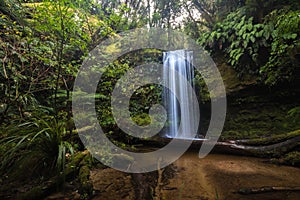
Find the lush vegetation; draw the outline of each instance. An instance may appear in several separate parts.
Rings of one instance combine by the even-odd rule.
[[[299,60],[300,50],[299,41],[300,33],[298,28],[300,24],[299,11],[299,4],[292,1],[288,2],[276,1],[275,0],[264,3],[260,1],[246,1],[244,6],[239,7],[233,12],[228,13],[224,19],[214,24],[210,31],[205,31],[199,39],[200,44],[205,46],[214,52],[222,51],[226,56],[229,64],[238,71],[241,76],[244,74],[252,74],[260,81],[270,85],[275,85],[287,81],[293,82],[298,79],[297,74],[299,71]]]
[[[193,0],[189,1],[181,0],[113,1],[73,0],[0,0],[0,142],[1,174],[13,179],[17,177],[24,179],[31,177],[41,180],[66,173],[66,166],[70,166],[73,157],[84,149],[77,135],[72,118],[71,103],[73,84],[83,60],[94,47],[107,38],[118,35],[120,32],[141,27],[157,27],[177,29],[185,32],[209,51],[214,59],[223,61],[217,65],[225,65],[235,70],[235,84],[251,79],[255,86],[266,88],[271,95],[275,90],[281,100],[292,94],[293,100],[275,102],[274,98],[265,98],[260,95],[250,97],[240,96],[232,102],[234,113],[227,118],[223,139],[234,139],[262,137],[270,136],[299,129],[300,106],[297,100],[299,90],[294,90],[300,81],[300,4],[298,0],[271,0],[267,1],[253,0]],[[110,95],[118,79],[129,69],[139,65],[151,62],[162,62],[162,51],[155,49],[146,49],[124,55],[110,65],[98,85],[96,99],[96,107],[100,124],[107,135],[114,141],[124,147],[128,148],[139,141],[121,132],[113,118],[110,105]],[[161,101],[161,87],[156,85],[147,85],[138,90],[131,98],[130,109],[134,121],[141,126],[151,123],[147,113],[152,105]],[[209,95],[201,78],[197,75],[195,81],[197,92],[204,106],[209,104]],[[286,163],[299,165],[299,160],[294,160],[300,154],[296,150],[282,158]],[[251,105],[263,106],[263,114]],[[238,110],[244,103],[249,106]],[[19,173],[30,168],[27,174]],[[267,101],[273,101],[269,106]]]

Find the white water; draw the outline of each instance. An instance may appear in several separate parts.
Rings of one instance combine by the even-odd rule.
[[[193,58],[193,52],[185,50],[177,50],[175,51],[164,52],[163,57],[163,78],[166,86],[163,91],[163,102],[168,114],[168,121],[167,127],[165,131],[164,137],[172,138],[193,139],[195,136],[195,130],[196,126],[195,119],[195,112],[197,112],[195,109],[194,102],[192,102],[192,94],[188,89],[189,85],[187,85],[185,81],[191,86],[194,88],[192,81],[194,77]],[[177,73],[183,77],[184,81],[178,77]],[[179,125],[181,121],[181,129]],[[179,104],[179,100],[181,101]],[[177,100],[176,95],[178,98]]]

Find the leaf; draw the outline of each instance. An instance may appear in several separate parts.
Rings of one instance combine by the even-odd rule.
[[[236,61],[235,60],[231,60],[230,64],[231,64],[233,67]]]
[[[243,54],[243,52],[239,53],[235,58],[237,62],[239,59]]]
[[[248,46],[248,42],[245,40],[243,43],[243,47],[246,48]]]
[[[256,32],[255,35],[257,38],[262,36],[263,34],[263,30]]]
[[[296,39],[297,37],[297,33],[292,33],[294,34],[291,34],[290,38],[292,39]]]
[[[268,40],[270,36],[270,32],[266,31],[264,33],[264,37]]]
[[[248,24],[247,27],[248,31],[251,31],[253,27],[253,25],[252,24]]]
[[[238,36],[242,36],[244,31],[242,28],[238,33]]]

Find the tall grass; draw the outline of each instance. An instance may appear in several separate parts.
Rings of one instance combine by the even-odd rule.
[[[15,172],[15,174],[26,176],[51,174],[64,172],[65,168],[67,154],[73,155],[74,151],[72,144],[64,140],[65,136],[67,133],[64,121],[61,121],[52,116],[48,117],[32,117],[29,121],[19,124],[12,124],[5,128],[1,134],[3,138],[0,140],[1,150],[0,156],[2,161],[0,167],[0,173]]]

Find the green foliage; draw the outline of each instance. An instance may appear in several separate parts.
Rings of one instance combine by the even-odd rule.
[[[32,116],[31,119],[19,124],[12,124],[5,129],[1,134],[3,138],[0,142],[3,153],[0,154],[2,160],[1,167],[1,173],[5,172],[6,173],[10,171],[8,169],[17,174],[19,170],[26,170],[28,172],[25,176],[42,175],[37,173],[44,172],[44,175],[50,175],[48,170],[52,170],[56,169],[58,173],[64,172],[66,163],[69,155],[73,155],[74,151],[73,145],[65,140],[67,134],[65,121],[62,119],[57,119],[51,116],[46,116],[38,117]]]
[[[197,41],[202,45],[215,50],[216,51],[221,50],[225,52],[228,57],[229,64],[242,74],[248,73],[253,74],[258,74],[258,67],[264,59],[260,55],[261,49],[268,46],[267,43],[270,37],[270,31],[267,27],[262,24],[253,24],[253,17],[247,18],[243,15],[242,10],[237,10],[239,11],[230,13],[224,21],[217,23],[213,31],[211,32],[204,33],[202,37]]]
[[[122,133],[119,129],[116,123],[112,114],[111,103],[111,98],[113,90],[118,80],[127,72],[133,68],[139,65],[147,63],[156,62],[161,62],[162,54],[161,52],[153,49],[149,49],[130,53],[123,56],[117,60],[112,64],[106,67],[106,69],[103,73],[100,81],[97,88],[96,107],[97,112],[100,125],[110,138],[118,140],[122,142],[126,141],[126,142],[132,138],[126,134]],[[150,118],[148,114],[150,107],[153,105],[161,102],[161,87],[155,85],[146,85],[140,88],[133,93],[132,96],[127,96],[130,98],[129,109],[133,121],[141,126],[150,124]],[[121,90],[125,92],[128,88],[123,87]]]
[[[210,101],[211,97],[207,86],[204,80],[198,72],[196,70],[195,75],[194,80],[193,80],[195,88],[196,94],[198,96],[199,100],[199,102],[206,103]]]
[[[294,122],[296,122],[300,120],[300,106],[296,106],[298,107],[295,107],[289,110],[287,114],[288,114],[288,117]]]
[[[254,21],[254,17],[246,15],[246,6],[227,15],[225,19],[215,25],[212,31],[205,32],[198,40],[199,43],[214,53],[221,51],[226,55],[228,63],[237,70],[240,76],[247,74],[254,75],[263,82],[269,85],[275,85],[284,81],[292,81],[297,79],[297,77],[300,55],[299,37],[300,15],[300,11],[291,11],[286,8],[279,10],[274,10],[265,17],[263,22],[259,23]]]
[[[46,62],[43,61],[48,59],[48,49],[41,48],[39,42],[31,37],[32,31],[29,29],[23,27],[15,21],[12,21],[4,15],[0,14],[1,18],[0,23],[3,28],[0,32],[1,36],[0,51],[0,56],[2,59],[2,63],[0,67],[0,108],[1,106],[0,114],[1,122],[5,122],[11,118],[15,118],[18,114],[19,117],[24,117],[26,110],[31,108],[37,104],[37,101],[33,94],[38,91],[48,89],[46,75],[51,74],[48,70],[49,69]]]
[[[274,26],[274,30],[271,35],[272,39],[271,49],[269,59],[267,63],[261,68],[260,72],[264,77],[267,84],[273,85],[279,82],[285,81],[287,80],[291,81],[297,78],[295,73],[299,72],[300,56],[300,11],[294,11],[286,12],[286,10],[275,10],[269,15],[269,19],[268,23]]]
[[[0,56],[2,63],[0,66],[0,123],[8,123],[11,119],[22,118],[26,117],[26,113],[30,110],[34,109],[40,104],[52,106],[57,113],[60,109],[70,110],[69,102],[74,78],[81,64],[82,58],[94,44],[108,35],[113,34],[113,30],[96,16],[89,13],[89,8],[85,1],[78,1],[74,2],[69,0],[51,1],[44,1],[40,3],[28,3],[20,4],[11,0],[1,2],[0,17]]]
[[[88,46],[91,42],[91,38],[93,33],[93,24],[88,21],[88,14],[82,9],[76,8],[72,1],[68,0],[62,0],[55,2],[49,1],[45,1],[42,3],[26,5],[32,9],[31,15],[32,19],[28,21],[34,28],[37,33],[41,35],[40,38],[44,43],[46,48],[48,48],[51,60],[50,67],[53,71],[53,75],[50,86],[54,94],[53,100],[54,108],[58,110],[57,106],[58,100],[57,102],[58,90],[63,89],[70,92],[71,86],[71,80],[73,76],[75,76],[80,65],[81,57],[86,54],[88,50]]]
[[[0,104],[2,108],[0,114],[1,122],[5,122],[13,117],[24,117],[27,110],[38,104],[35,94],[39,92],[48,91],[53,87],[53,78],[54,72],[53,67],[55,64],[55,60],[53,60],[53,49],[54,43],[49,40],[47,40],[45,35],[37,35],[36,29],[26,23],[20,23],[20,20],[15,17],[12,17],[4,12],[0,12],[0,25],[1,29],[0,33],[1,37],[0,50],[0,56],[2,59],[2,64],[0,67],[0,75],[1,83],[0,87],[1,93],[1,97]],[[27,9],[23,7],[19,13],[19,15],[25,16]],[[14,8],[8,5],[8,10],[12,13]]]

